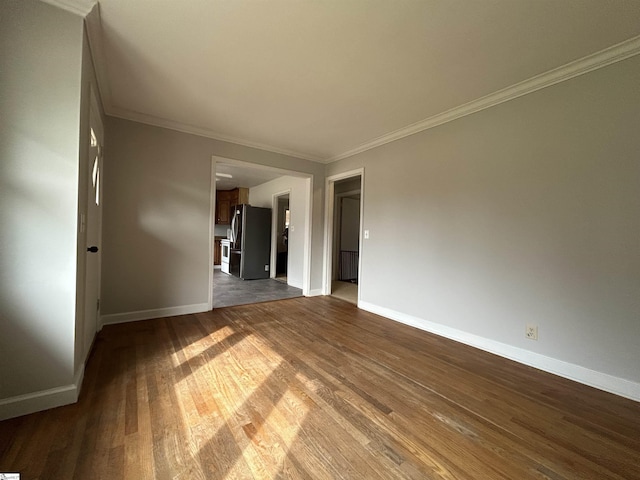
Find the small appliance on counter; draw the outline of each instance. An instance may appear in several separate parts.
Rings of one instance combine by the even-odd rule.
[[[229,270],[231,274],[245,280],[269,278],[271,239],[271,208],[253,207],[244,203],[234,208],[231,226]]]

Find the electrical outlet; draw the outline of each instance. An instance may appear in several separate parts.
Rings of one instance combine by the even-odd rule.
[[[526,338],[533,340],[538,340],[538,326],[536,325],[527,324],[525,334]]]

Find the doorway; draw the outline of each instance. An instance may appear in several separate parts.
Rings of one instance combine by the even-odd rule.
[[[281,282],[286,284],[288,281],[287,277],[289,256],[288,251],[289,226],[290,220],[289,190],[286,193],[274,195],[273,206],[273,210],[274,214],[273,218],[274,222],[273,231],[275,235],[272,244],[272,250],[274,257],[272,257],[272,265],[276,265],[272,270],[272,277]]]
[[[324,284],[325,294],[334,296],[358,305],[360,294],[361,250],[362,240],[361,236],[363,201],[363,169],[327,178],[327,215],[325,221],[327,234],[325,246],[325,267]]]
[[[210,235],[212,258],[210,265],[210,308],[216,308],[292,297],[309,294],[310,286],[311,222],[312,194],[312,175],[220,157],[212,156],[211,203],[212,221]],[[269,272],[268,278],[241,280],[236,276],[222,273],[220,268],[213,267],[217,245],[227,237],[228,226],[221,225],[215,216],[217,202],[216,191],[243,187],[249,191],[247,203],[254,207],[271,209],[270,255],[265,270]],[[278,264],[278,253],[285,253]],[[286,241],[283,235],[287,229]]]

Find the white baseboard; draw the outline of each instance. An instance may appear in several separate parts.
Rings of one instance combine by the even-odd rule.
[[[440,324],[402,313],[361,300],[357,306],[362,309],[419,329],[472,346],[477,348],[515,361],[571,380],[636,401],[640,401],[640,383],[638,383],[593,370],[574,364],[482,337]]]
[[[77,402],[84,376],[84,365],[82,365],[74,376],[74,383],[41,391],[16,396],[5,399],[0,399],[0,421]],[[204,312],[209,310],[207,303],[198,304],[117,314],[100,316],[99,330],[104,325],[121,323],[156,318]]]
[[[313,290],[309,290],[306,295],[308,297],[318,296],[323,295],[323,293],[322,289],[311,289]]]
[[[74,384],[76,388],[76,402],[82,390],[82,386],[84,378],[85,368],[85,364],[83,363],[78,370],[75,375],[74,380]]]
[[[0,400],[0,421],[66,405],[77,402],[84,375],[84,365],[82,365],[76,374],[74,380],[74,384],[62,386],[40,391],[16,396]]]
[[[206,302],[205,303],[197,304],[180,306],[146,310],[114,314],[102,315],[100,319],[101,326],[103,325],[123,323],[157,318],[198,313],[209,311],[209,306]]]

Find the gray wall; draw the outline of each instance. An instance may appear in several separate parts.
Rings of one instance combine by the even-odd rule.
[[[313,174],[320,187],[314,187],[314,218],[312,288],[320,288],[322,261],[322,213],[324,169],[323,165],[282,155],[107,116],[106,132],[103,242],[102,315],[110,315],[202,304],[208,302],[208,287],[210,183],[212,155],[269,166]]]
[[[40,2],[28,0],[10,1],[2,0],[0,20],[0,151],[0,353],[0,400],[59,387],[71,387],[74,374],[74,339],[76,315],[78,179],[79,173],[79,132],[80,126],[83,23],[81,18]]]
[[[592,371],[635,382],[636,395],[640,378],[640,186],[640,57],[635,57],[327,166],[327,176],[364,166],[364,228],[370,230],[370,239],[363,242],[360,288],[364,304],[418,324],[435,325],[475,338],[484,338],[506,350],[514,347],[526,362],[526,352],[577,365],[583,377]],[[524,339],[525,323],[539,324],[539,342]]]
[[[192,137],[176,132],[107,117],[104,175],[103,238],[101,314],[108,314],[139,311],[206,303],[208,299],[210,204],[210,154],[200,144],[191,142]]]
[[[288,262],[287,283],[297,288],[303,288],[304,278],[304,253],[306,213],[308,209],[307,179],[290,176],[284,176],[250,189],[249,198],[251,204],[255,206],[272,208],[273,194],[281,193],[290,190],[289,198],[290,220],[288,243]]]

